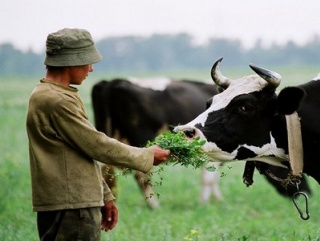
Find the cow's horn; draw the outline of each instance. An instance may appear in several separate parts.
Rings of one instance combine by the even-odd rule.
[[[220,71],[219,64],[221,62],[223,58],[219,58],[213,65],[211,71],[211,77],[216,85],[217,85],[225,89],[230,85],[230,79],[229,79],[223,75]]]
[[[275,88],[277,88],[279,85],[281,81],[281,75],[275,72],[259,67],[252,64],[249,64],[250,68],[255,72],[262,78],[265,80]]]

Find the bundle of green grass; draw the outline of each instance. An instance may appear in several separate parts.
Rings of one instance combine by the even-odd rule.
[[[170,150],[169,161],[165,164],[168,165],[172,164],[177,165],[178,164],[182,166],[188,167],[190,166],[196,169],[202,167],[206,168],[208,170],[213,170],[213,167],[207,164],[211,160],[202,149],[202,147],[206,141],[202,140],[198,137],[192,140],[186,138],[183,132],[173,133],[168,131],[163,133],[156,137],[154,141],[148,141],[146,146],[148,147],[153,145],[157,145],[166,150]]]

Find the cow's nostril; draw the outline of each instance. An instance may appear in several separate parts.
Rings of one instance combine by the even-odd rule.
[[[183,131],[188,138],[193,138],[194,137],[196,133],[195,129],[191,128],[187,129],[183,130]]]

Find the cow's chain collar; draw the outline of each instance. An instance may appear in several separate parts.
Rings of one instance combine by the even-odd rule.
[[[253,182],[252,178],[254,167],[256,167],[261,174],[264,174],[276,181],[281,183],[284,188],[288,189],[288,185],[292,185],[296,187],[297,191],[292,195],[292,199],[294,204],[300,215],[301,219],[306,220],[310,218],[308,203],[308,197],[306,193],[299,191],[299,184],[300,186],[303,170],[303,151],[301,129],[300,118],[296,112],[290,115],[286,115],[287,130],[288,136],[288,150],[290,167],[290,171],[288,175],[285,179],[275,176],[272,172],[268,167],[268,165],[262,165],[262,163],[257,162],[253,161],[253,166],[247,162],[245,168],[243,177],[244,183],[249,187]],[[297,199],[299,196],[303,196],[305,200],[305,213],[300,209],[297,203]]]
[[[267,175],[271,178],[275,180],[280,182],[282,186],[286,188],[290,185],[295,185],[298,191],[294,193],[292,197],[293,202],[300,215],[303,220],[309,220],[310,216],[308,208],[308,197],[306,193],[299,191],[299,184],[300,186],[303,170],[303,151],[301,130],[301,126],[300,119],[296,111],[294,113],[290,115],[286,115],[286,119],[288,138],[288,147],[290,167],[291,170],[286,179],[279,178],[272,173],[269,169],[263,170],[263,173]],[[305,200],[305,213],[300,209],[296,201],[299,196],[303,196]]]

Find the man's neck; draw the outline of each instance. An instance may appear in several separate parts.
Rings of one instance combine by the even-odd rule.
[[[45,77],[48,80],[52,82],[55,82],[68,87],[70,85],[70,81],[68,67],[64,67],[66,68],[63,68],[58,71],[53,71],[47,70]]]

